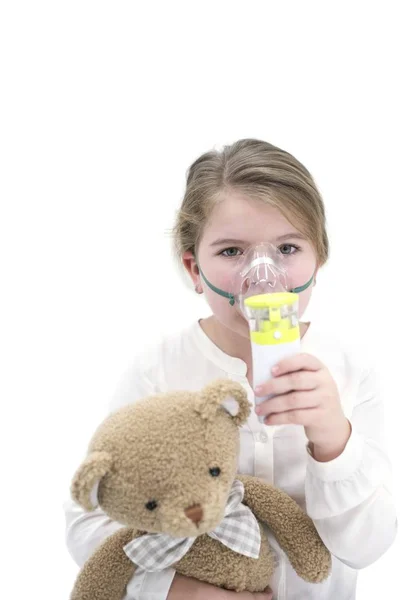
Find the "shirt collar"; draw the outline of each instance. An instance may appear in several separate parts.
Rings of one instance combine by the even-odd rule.
[[[247,366],[244,360],[229,355],[220,349],[207,335],[202,328],[198,319],[193,325],[191,330],[195,343],[204,356],[226,373],[246,378],[247,372]],[[308,352],[310,347],[310,330],[312,329],[312,325],[310,324],[301,341],[302,349],[303,352]]]
[[[202,328],[199,321],[196,321],[193,326],[192,329],[193,338],[197,346],[204,356],[205,356],[214,364],[224,371],[232,375],[236,375],[245,378],[247,373],[247,366],[244,360],[229,355],[220,349],[207,335]]]

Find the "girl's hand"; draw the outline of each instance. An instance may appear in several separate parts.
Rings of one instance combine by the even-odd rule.
[[[255,395],[261,397],[273,394],[277,396],[266,400],[256,407],[255,412],[259,415],[268,415],[264,422],[268,425],[295,424],[304,425],[306,435],[311,444],[313,455],[316,460],[323,461],[333,460],[343,452],[351,433],[351,425],[345,416],[341,405],[337,387],[328,369],[314,356],[302,353],[279,362],[272,370],[273,378],[255,389]]]
[[[166,600],[186,600],[190,598],[193,600],[272,600],[272,592],[269,587],[264,593],[236,592],[226,590],[192,578],[181,575],[176,572]]]

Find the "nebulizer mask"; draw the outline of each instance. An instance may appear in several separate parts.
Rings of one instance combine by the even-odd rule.
[[[260,243],[246,249],[236,262],[236,268],[231,280],[230,289],[226,291],[219,289],[210,282],[199,267],[200,275],[209,288],[216,293],[226,298],[230,305],[248,320],[252,350],[253,374],[253,387],[263,384],[272,376],[271,368],[282,359],[292,356],[300,351],[300,331],[298,314],[299,294],[313,284],[314,274],[304,285],[289,290],[286,265],[287,256],[283,255],[280,249],[269,243]],[[268,398],[255,398],[257,404]],[[264,415],[259,420],[264,423]]]

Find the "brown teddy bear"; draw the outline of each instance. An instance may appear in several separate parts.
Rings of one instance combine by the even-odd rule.
[[[86,458],[74,477],[71,488],[73,498],[88,511],[95,509],[94,491],[99,504],[109,517],[125,526],[104,541],[87,561],[78,576],[71,596],[71,600],[121,600],[137,566],[151,570],[172,566],[179,573],[231,590],[257,592],[265,590],[270,582],[275,566],[275,559],[266,535],[266,525],[270,528],[299,576],[310,582],[321,582],[330,574],[331,556],[321,540],[312,521],[286,493],[256,477],[237,475],[239,448],[239,428],[249,416],[250,408],[246,393],[240,384],[227,380],[218,380],[198,393],[180,391],[156,395],[120,409],[107,417],[94,434]]]

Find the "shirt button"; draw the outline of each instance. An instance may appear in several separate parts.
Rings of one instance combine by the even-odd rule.
[[[260,433],[260,441],[263,443],[267,443],[268,441],[268,436],[266,434],[262,433],[261,435]]]

